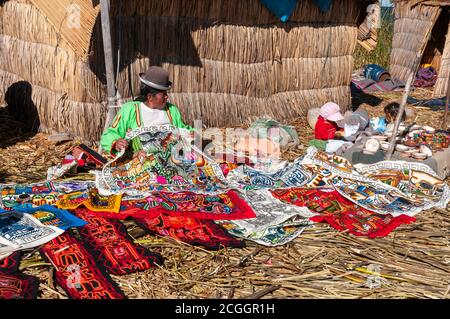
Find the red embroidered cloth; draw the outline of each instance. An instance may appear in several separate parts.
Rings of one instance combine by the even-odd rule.
[[[336,191],[329,192],[321,190],[308,188],[292,188],[290,189],[279,189],[271,191],[273,196],[285,202],[299,206],[307,206],[311,211],[320,214],[309,219],[315,222],[327,222],[336,229],[342,231],[348,230],[349,233],[358,236],[366,236],[370,238],[381,237],[388,235],[393,230],[402,224],[407,224],[415,221],[415,218],[404,215],[396,217],[374,213],[356,205],[345,198]]]
[[[101,264],[96,262],[92,255],[84,248],[84,244],[66,232],[44,245],[41,249],[42,254],[53,264],[56,269],[55,277],[57,282],[66,292],[69,297],[75,299],[123,299],[124,295],[101,267]]]
[[[225,247],[243,247],[244,243],[240,240],[234,238],[222,227],[209,220],[201,220],[189,217],[179,215],[175,216],[166,213],[162,213],[155,217],[150,217],[142,219],[135,219],[143,228],[156,235],[164,236],[168,236],[180,241],[187,243],[194,246],[201,246],[211,250],[216,250]]]
[[[117,221],[96,216],[96,214],[86,209],[77,209],[75,212],[77,216],[89,223],[78,230],[80,235],[89,250],[98,262],[102,262],[103,266],[111,273],[117,275],[122,275],[132,273],[138,271],[143,271],[155,266],[155,264],[162,264],[162,258],[159,254],[151,252],[139,245],[134,244],[131,238],[128,234],[124,225]]]

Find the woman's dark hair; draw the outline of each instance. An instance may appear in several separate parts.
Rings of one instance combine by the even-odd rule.
[[[140,94],[136,99],[136,101],[144,102],[147,100],[147,96],[150,94],[152,96],[154,96],[159,93],[163,91],[156,89],[155,89],[143,83],[141,83],[140,90]]]
[[[400,107],[399,103],[395,102],[391,103],[390,103],[384,107],[384,110],[385,114],[389,114],[394,120],[396,118],[399,111]],[[401,121],[405,121],[406,117],[406,116],[405,112],[403,112]]]

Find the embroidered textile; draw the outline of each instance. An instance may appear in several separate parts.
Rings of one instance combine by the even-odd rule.
[[[38,292],[39,282],[38,278],[31,276],[25,275],[20,273],[10,274],[4,274],[0,272],[0,299],[36,299]]]
[[[152,234],[162,236],[167,236],[194,246],[201,246],[211,250],[217,250],[226,247],[243,247],[243,242],[232,237],[225,229],[211,221],[207,220],[203,220],[182,216],[172,216],[166,213],[162,213],[157,216],[152,218],[135,219],[141,226]]]
[[[19,250],[33,248],[41,245],[51,240],[64,232],[62,229],[52,226],[43,225],[39,220],[30,215],[16,211],[0,211],[0,245],[0,254],[7,254]]]
[[[76,209],[77,215],[87,221],[87,225],[80,229],[80,235],[88,246],[89,251],[95,256],[95,259],[102,262],[104,267],[111,273],[117,275],[122,275],[146,270],[152,267],[156,264],[162,264],[162,259],[160,255],[149,251],[143,247],[135,244],[129,236],[124,225],[117,221],[109,220],[96,216],[96,214],[86,209]]]
[[[41,249],[42,254],[52,263],[56,270],[55,276],[57,282],[64,290],[71,299],[120,299],[125,298],[123,294],[111,279],[94,259],[92,255],[84,248],[84,244],[80,242],[74,237],[66,233],[45,244]]]
[[[372,238],[388,235],[394,229],[404,223],[410,223],[416,220],[414,218],[403,215],[396,217],[374,213],[363,208],[359,207],[342,196],[336,191],[326,191],[318,189],[302,188],[295,188],[291,189],[280,189],[271,191],[274,196],[282,201],[299,206],[306,206],[313,212],[319,214],[311,218],[312,221],[319,222],[327,222],[336,229],[342,231],[347,230],[352,234],[358,236],[365,236]]]
[[[48,205],[44,205],[36,208],[20,209],[15,209],[18,211],[29,214],[40,221],[44,225],[50,226],[54,226],[64,230],[67,230],[72,227],[78,227],[85,226],[86,222],[76,217],[65,210],[60,210]]]
[[[273,197],[269,191],[265,189],[260,189],[256,190],[250,190],[243,192],[243,197],[255,211],[256,215],[255,219],[238,220],[223,222],[218,222],[234,235],[258,242],[264,245],[274,246],[284,244],[298,236],[306,227],[312,225],[312,223],[309,218],[315,215],[305,207],[299,207],[292,205],[288,205]]]

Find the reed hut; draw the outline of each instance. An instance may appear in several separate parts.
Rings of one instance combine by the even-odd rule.
[[[282,120],[306,114],[307,110],[331,100],[347,109],[351,100],[349,87],[353,64],[353,54],[357,41],[358,28],[366,18],[368,5],[375,1],[333,0],[330,10],[324,12],[311,0],[299,1],[288,22],[282,23],[264,6],[258,0],[199,0],[193,1],[171,0],[111,0],[112,33],[117,73],[117,88],[123,98],[131,98],[139,94],[138,74],[145,71],[149,65],[159,65],[169,70],[173,83],[173,89],[170,93],[170,100],[179,106],[188,123],[200,118],[207,126],[238,125],[252,118],[266,115]],[[98,1],[88,0],[0,0],[1,15],[0,34],[0,81],[4,84],[0,89],[0,96],[7,96],[22,114],[35,107],[40,120],[40,130],[47,133],[66,132],[92,140],[99,139],[105,116],[106,79]],[[28,83],[31,105],[24,105],[22,83]]]
[[[392,76],[405,81],[412,70],[414,61],[417,54],[425,44],[425,49],[422,57],[421,64],[430,64],[438,71],[438,78],[433,92],[437,96],[446,96],[448,79],[450,75],[450,0],[442,0],[424,1],[414,0],[410,1],[402,0],[397,0],[395,3],[395,20],[393,42],[390,63],[390,72]]]

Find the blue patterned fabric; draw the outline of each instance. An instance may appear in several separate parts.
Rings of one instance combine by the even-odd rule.
[[[65,210],[58,209],[48,205],[44,205],[39,207],[33,208],[16,208],[15,211],[23,213],[27,213],[38,219],[42,224],[49,226],[54,226],[59,228],[63,230],[67,230],[72,227],[81,227],[87,224],[85,221],[73,215]],[[0,214],[5,211],[0,210]]]
[[[286,22],[291,14],[292,14],[297,4],[297,0],[260,0],[273,14],[283,22]],[[332,0],[313,0],[314,3],[319,7],[322,12],[328,12],[331,8]]]
[[[297,0],[261,0],[262,3],[277,17],[283,22],[286,22],[294,10],[297,2]]]

